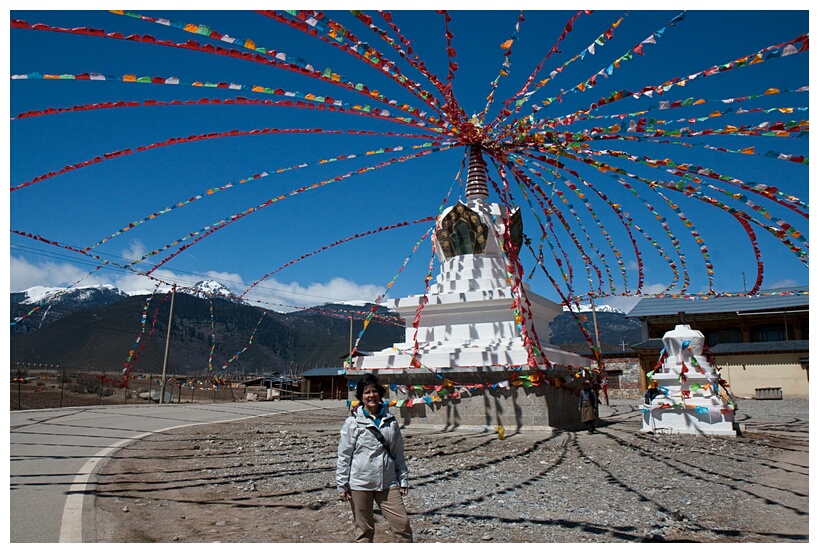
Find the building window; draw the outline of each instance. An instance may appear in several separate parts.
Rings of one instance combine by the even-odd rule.
[[[711,331],[707,332],[706,337],[706,344],[711,347],[721,343],[738,343],[742,342],[742,337],[739,329],[723,329],[725,330]]]
[[[786,339],[785,334],[785,329],[783,325],[776,325],[774,326],[765,326],[755,327],[752,331],[752,341],[757,342],[783,341]]]
[[[609,389],[620,389],[621,385],[621,371],[607,371],[608,385]]]

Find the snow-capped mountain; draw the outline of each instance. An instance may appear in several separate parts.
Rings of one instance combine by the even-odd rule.
[[[616,313],[625,314],[625,312],[619,309],[612,307],[608,305],[596,305],[594,311],[600,313]],[[587,304],[588,305],[580,305],[579,308],[575,306],[571,306],[571,308],[566,306],[563,307],[563,311],[566,312],[572,311],[579,312],[592,312],[591,306]]]
[[[104,284],[100,285],[79,286],[70,288],[35,286],[19,292],[10,293],[11,304],[30,306],[40,304],[53,307],[59,306],[70,309],[101,306],[116,302],[126,297],[155,294],[155,290],[135,290],[128,293],[123,292],[113,285]],[[201,299],[208,299],[212,297],[227,299],[236,302],[241,301],[227,287],[214,280],[203,280],[190,287],[178,287],[179,292],[188,294]],[[169,291],[166,286],[162,293]]]
[[[118,302],[132,296],[149,296],[157,292],[153,290],[135,290],[128,293],[123,292],[113,285],[92,285],[67,288],[35,286],[19,292],[12,292],[10,296],[12,325],[11,336],[18,336],[37,330],[77,311],[88,309],[98,309]],[[235,303],[244,303],[225,286],[214,280],[203,280],[190,287],[177,286],[177,291],[202,299],[219,298],[226,299]],[[158,293],[165,294],[169,291],[169,287],[163,286]]]
[[[197,282],[194,286],[188,288],[183,288],[179,290],[184,293],[201,299],[220,298],[236,302],[240,301],[238,297],[232,292],[227,287],[215,280],[205,280]]]
[[[97,285],[71,288],[63,288],[36,286],[20,292],[12,292],[10,296],[11,318],[12,322],[11,331],[12,336],[22,335],[47,325],[69,314],[83,309],[103,307],[120,301],[129,296],[112,285]],[[36,316],[27,316],[35,312]]]
[[[63,288],[36,286],[20,292],[11,293],[12,302],[24,304],[37,304],[44,301],[51,303],[56,302],[80,304],[84,303],[96,305],[100,305],[116,301],[128,296],[112,285],[94,285],[71,288]]]

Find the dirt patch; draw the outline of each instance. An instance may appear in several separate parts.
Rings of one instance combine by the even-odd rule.
[[[340,410],[331,417],[321,412],[311,414],[310,428],[303,424],[302,415],[277,416],[275,427],[244,422],[180,429],[149,437],[121,450],[100,472],[96,497],[96,542],[336,542],[351,541],[350,525],[332,480],[338,432],[325,429],[340,425],[345,414]]]
[[[627,409],[606,418],[598,434],[559,432],[553,435],[517,434],[500,441],[495,434],[473,432],[425,433],[409,429],[404,431],[411,478],[410,494],[406,499],[416,542],[683,542],[808,542],[808,429],[785,436],[750,433],[736,438],[683,435],[652,435],[639,432],[639,415]],[[224,424],[179,429],[140,440],[117,452],[99,471],[93,514],[85,528],[85,541],[116,543],[127,542],[325,543],[352,542],[352,527],[348,504],[340,502],[333,483],[338,431],[347,412],[339,409],[276,416]],[[376,517],[376,542],[393,542],[384,520]]]

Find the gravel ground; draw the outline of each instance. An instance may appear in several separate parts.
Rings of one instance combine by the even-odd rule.
[[[563,431],[550,436],[525,432],[499,440],[496,435],[476,432],[425,433],[415,429],[404,430],[411,488],[406,502],[417,542],[493,543],[522,542],[809,542],[808,461],[808,400],[741,400],[736,419],[747,427],[739,438],[641,433],[638,400],[614,399],[600,410],[602,421],[597,434]],[[351,518],[348,505],[339,501],[333,482],[338,431],[347,412],[341,408],[178,430],[140,440],[116,453],[100,470],[93,516],[85,532],[99,542],[231,542],[352,542]],[[384,519],[376,517],[376,542],[392,542]]]

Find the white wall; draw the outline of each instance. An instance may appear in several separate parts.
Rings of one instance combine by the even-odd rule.
[[[737,355],[714,355],[722,376],[728,383],[733,394],[743,397],[755,397],[757,388],[782,388],[783,397],[809,397],[809,385],[807,371],[802,368],[799,359],[806,356],[805,352],[799,353],[787,353],[752,355],[745,354]]]

